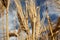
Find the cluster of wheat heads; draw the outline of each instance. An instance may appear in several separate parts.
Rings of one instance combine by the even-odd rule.
[[[37,12],[37,9],[39,11],[41,9],[38,7],[36,7],[35,2],[35,0],[25,0],[26,6],[26,10],[25,15],[24,17],[24,12],[23,14],[21,3],[18,2],[20,1],[14,0],[17,8],[18,10],[18,15],[17,13],[20,24],[21,29],[22,29],[26,31],[27,35],[27,40],[37,40],[39,34],[40,22],[40,13],[41,12]],[[32,29],[32,36],[30,33],[30,29],[28,25],[28,19],[30,16],[30,20]],[[19,31],[18,33],[20,33]],[[23,29],[23,28],[24,28],[25,29]]]

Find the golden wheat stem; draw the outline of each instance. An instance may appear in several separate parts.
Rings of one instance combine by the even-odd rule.
[[[10,0],[8,0],[8,3],[6,11],[6,30],[7,40],[9,40],[9,29],[8,24],[9,26],[8,21],[8,14],[10,2]]]

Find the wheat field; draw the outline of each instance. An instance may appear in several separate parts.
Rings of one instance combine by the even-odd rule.
[[[0,21],[0,30],[2,31],[0,33],[1,36],[0,36],[0,40],[60,40],[60,17],[57,18],[57,22],[56,23],[54,23],[51,20],[50,16],[49,15],[48,5],[49,5],[48,0],[46,0],[45,4],[46,4],[46,10],[45,10],[45,14],[46,16],[45,17],[43,16],[44,18],[42,18],[42,20],[41,20],[41,6],[36,6],[36,0],[13,0],[14,1],[15,6],[13,5],[13,7],[16,7],[14,8],[15,12],[13,13],[10,12],[10,10],[13,11],[10,9],[10,6],[12,2],[11,2],[11,0],[0,0],[0,19],[1,21]],[[13,16],[12,17],[11,16],[9,16],[9,11],[11,15],[15,14],[15,16],[13,21],[13,24],[10,25],[14,25],[11,27],[14,28],[14,30],[10,32],[9,28],[10,29],[10,26],[9,26],[9,20],[11,21],[13,17]],[[60,1],[54,0],[52,1],[53,3],[57,3],[57,5],[56,8],[58,8],[57,11],[59,11],[59,5],[60,5]],[[44,18],[46,18],[48,23],[47,25],[44,24]],[[18,20],[19,26],[17,26],[18,28],[16,29],[16,25],[17,25],[16,20]],[[23,4],[25,6],[22,6],[22,3],[21,2],[24,1],[25,5]],[[13,39],[10,39],[12,37]],[[25,7],[24,9],[23,7]],[[9,17],[11,17],[11,19]],[[15,37],[14,39],[13,37]],[[15,13],[15,12],[17,12]],[[17,17],[15,18],[15,17]],[[18,18],[16,19],[16,18]],[[15,9],[16,9],[16,10]],[[54,16],[53,16],[54,17]],[[16,38],[16,39],[15,39]]]

